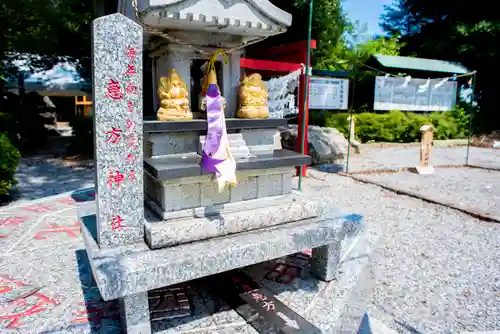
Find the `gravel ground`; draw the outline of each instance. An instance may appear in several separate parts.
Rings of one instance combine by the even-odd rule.
[[[485,213],[500,220],[500,172],[471,168],[440,168],[435,170],[435,174],[424,176],[409,172],[404,172],[392,174],[373,174],[361,175],[362,178],[377,182],[386,185],[415,192],[438,201],[453,202],[473,211]]]
[[[7,204],[6,207],[17,205],[41,198],[55,195],[75,190],[94,186],[94,169],[90,167],[71,166],[59,158],[30,158],[28,159],[21,159],[16,176],[18,183],[13,192],[14,200]]]
[[[373,148],[362,150],[360,155],[352,154],[349,163],[349,171],[352,172],[365,170],[382,169],[390,169],[408,167],[413,167],[419,164],[420,151],[419,147],[413,147],[409,148],[385,148],[381,149]],[[455,165],[465,164],[467,149],[466,147],[457,147],[453,148],[434,148],[432,152],[431,164],[434,165],[457,164]],[[470,147],[469,163],[491,167],[495,167],[500,168],[500,150]]]
[[[376,186],[363,184],[337,175],[311,171],[311,177],[305,181],[304,191],[311,196],[330,196],[342,209],[363,215],[367,224],[380,236],[378,246],[373,255],[374,266],[377,279],[375,297],[370,311],[374,317],[402,333],[458,333],[462,331],[484,331],[500,329],[500,224],[484,222],[450,209],[386,191]]]

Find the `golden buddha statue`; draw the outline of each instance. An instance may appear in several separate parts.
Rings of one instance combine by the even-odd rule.
[[[189,96],[187,86],[185,82],[173,68],[167,77],[161,77],[158,89],[158,93],[160,100],[160,107],[157,113],[157,119],[163,121],[170,121],[189,120],[193,119],[189,104]]]
[[[239,91],[239,95],[240,107],[237,113],[237,117],[250,119],[261,118],[269,118],[268,97],[268,92],[264,85],[261,75],[256,73],[244,77],[241,83]]]

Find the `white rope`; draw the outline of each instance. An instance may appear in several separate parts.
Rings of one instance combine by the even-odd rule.
[[[298,109],[295,97],[295,91],[299,85],[299,79],[304,70],[303,69],[299,69],[284,76],[270,79],[269,81],[263,82],[268,91],[269,95],[268,99],[269,113],[269,118],[283,118],[286,116],[298,114]]]
[[[142,14],[138,7],[138,0],[132,0],[132,4],[135,12],[135,15],[137,19],[137,23],[141,25],[145,31],[153,35],[158,36],[167,40],[171,43],[181,45],[189,48],[200,54],[211,57],[212,53],[200,49],[195,46],[188,43],[183,42],[179,39],[157,29],[149,26],[141,22],[140,18]],[[221,48],[225,53],[230,53],[243,48],[262,41],[268,37],[260,37],[245,42],[235,47],[227,49]]]

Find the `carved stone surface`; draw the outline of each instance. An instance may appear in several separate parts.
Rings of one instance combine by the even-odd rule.
[[[209,207],[227,203],[232,203],[266,197],[289,194],[292,190],[292,184],[293,170],[290,168],[279,168],[275,169],[257,170],[237,173],[238,181],[238,186],[227,188],[219,195],[216,184],[211,175],[175,179],[170,182],[160,182],[146,172],[145,175],[145,193],[154,201],[161,211],[159,213],[156,207],[152,208],[164,217],[170,212],[201,207]]]
[[[99,18],[93,21],[92,44],[95,145],[95,155],[98,215],[97,238],[101,246],[109,246],[132,243],[143,239],[143,133],[142,129],[143,109],[142,78],[142,64],[143,30],[139,25],[119,13]]]
[[[181,132],[177,133],[168,133],[148,134],[147,139],[148,145],[144,155],[146,158],[155,157],[166,155],[197,152],[199,143],[199,138],[200,134],[197,132]]]
[[[233,204],[223,212],[205,217],[195,217],[188,219],[182,217],[165,221],[148,216],[145,227],[146,241],[151,248],[155,249],[174,245],[217,237],[273,226],[324,215],[328,209],[328,204],[315,201],[309,201],[302,197],[298,192],[290,196],[280,196],[275,199],[273,197]]]
[[[341,233],[346,220],[335,212],[331,217],[328,213],[320,218],[307,219],[274,227],[223,237],[213,238],[205,241],[180,245],[156,250],[151,250],[143,243],[119,249],[107,250],[99,249],[95,241],[87,228],[87,224],[82,225],[83,233],[94,276],[102,296],[104,300],[110,300],[155,289],[257,263],[295,253],[304,249],[316,248],[335,242]]]
[[[328,281],[335,279],[338,273],[338,264],[345,260],[346,256],[351,253],[353,245],[356,245],[362,234],[366,231],[361,216],[357,215],[348,215],[341,232],[335,242],[312,250],[312,267],[311,269],[315,276],[323,280]]]
[[[187,293],[185,289],[181,287],[171,287],[167,288],[162,288],[155,290],[149,292],[148,296],[150,312],[151,312],[151,320],[154,321],[171,319],[189,316],[192,314],[192,307]]]

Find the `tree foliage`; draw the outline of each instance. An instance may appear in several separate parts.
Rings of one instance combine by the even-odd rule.
[[[400,51],[405,55],[414,54],[419,57],[440,59],[460,62],[471,70],[477,70],[477,77],[476,94],[478,95],[481,111],[477,120],[481,120],[486,127],[484,130],[490,130],[494,128],[500,128],[496,97],[500,88],[499,82],[497,78],[500,74],[500,68],[496,65],[496,61],[500,55],[500,17],[492,7],[484,0],[477,1],[473,3],[465,0],[444,0],[440,1],[422,0],[399,0],[392,6],[386,7],[386,11],[382,18],[383,22],[381,26],[390,36],[399,36],[406,46]]]
[[[312,27],[312,37],[317,43],[317,49],[312,51],[312,64],[314,68],[341,71],[351,71],[355,64],[359,66],[366,61],[371,54],[378,53],[395,55],[399,53],[400,44],[396,38],[379,37],[374,39],[366,38],[367,32],[366,26],[350,21],[343,10],[341,0],[314,0]],[[275,5],[292,14],[293,18],[293,23],[286,33],[271,39],[269,45],[277,45],[291,43],[307,39],[309,6],[309,0],[271,0]]]
[[[16,72],[15,60],[21,56],[28,57],[27,65],[33,69],[51,67],[63,57],[69,60],[78,60],[84,75],[89,66],[90,44],[90,22],[93,16],[93,0],[49,0],[45,1],[35,0],[3,0],[0,4],[0,59],[3,64],[3,75]]]

